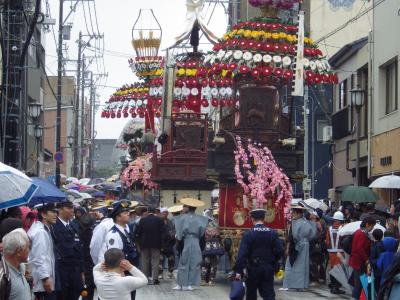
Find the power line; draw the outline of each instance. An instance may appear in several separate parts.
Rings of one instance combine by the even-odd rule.
[[[100,36],[100,32],[99,27],[97,14],[96,1],[93,2],[95,16],[97,31]]]
[[[378,1],[373,3],[372,6],[366,9],[358,14],[354,17],[350,19],[343,24],[339,26],[335,29],[324,36],[317,40],[316,39],[316,44],[317,44],[323,41],[337,33],[345,28],[350,24],[357,20],[369,12],[374,9],[379,5],[385,1],[386,0],[380,0]]]
[[[87,32],[88,36],[89,35],[93,35],[93,31],[92,34],[90,34],[90,31],[88,25],[86,14],[85,3],[84,5],[85,1],[83,0],[82,1],[83,9],[84,17],[85,25]]]
[[[39,63],[43,71],[50,90],[55,99],[57,99],[57,96],[50,82],[46,69],[45,69],[46,67],[42,60],[42,59],[39,55]]]

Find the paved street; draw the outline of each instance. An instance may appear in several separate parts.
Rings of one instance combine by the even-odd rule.
[[[148,286],[139,290],[137,293],[137,299],[156,300],[162,299],[167,300],[179,299],[192,300],[204,299],[211,300],[220,300],[229,298],[229,282],[220,277],[215,286],[213,287],[200,287],[196,290],[192,292],[174,291],[172,289],[175,285],[175,280],[163,280],[160,285],[152,286]],[[316,299],[328,299],[332,300],[349,299],[351,298],[348,296],[338,296],[330,294],[328,289],[324,286],[311,288],[309,292],[290,292],[292,291],[283,292],[278,290],[281,286],[281,284],[277,284],[275,289],[277,294],[276,300],[290,300],[305,299],[309,300]]]

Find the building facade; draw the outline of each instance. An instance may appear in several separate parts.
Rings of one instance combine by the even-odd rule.
[[[68,144],[69,137],[73,136],[73,126],[74,108],[73,104],[75,100],[76,93],[75,86],[75,78],[71,76],[61,78],[63,87],[62,92],[61,130],[61,148],[64,155],[64,162],[60,165],[61,173],[66,175],[67,177],[71,176],[72,168],[72,150],[71,145]],[[44,161],[45,176],[49,176],[54,175],[55,169],[55,162],[52,158],[56,151],[55,143],[56,125],[56,99],[54,93],[57,89],[57,76],[49,76],[49,85],[46,80],[44,87],[44,105],[43,103],[44,118],[43,146],[49,158]]]
[[[370,162],[370,172],[371,180],[383,175],[394,174],[400,175],[400,122],[399,99],[399,77],[398,73],[400,49],[400,42],[398,38],[398,28],[400,28],[400,19],[398,13],[400,6],[399,1],[384,1],[379,5],[377,5],[373,11],[373,44],[371,56],[372,66],[372,90],[373,104],[371,108],[371,132],[370,141],[371,145]],[[388,190],[384,191],[379,191],[384,199],[392,202],[400,197],[398,190]]]
[[[370,46],[368,37],[364,37],[342,47],[330,60],[331,65],[337,72],[339,83],[334,89],[334,99],[333,104],[334,110],[332,116],[332,156],[333,186],[339,198],[340,192],[347,186],[356,184],[355,174],[357,122],[356,110],[351,101],[351,90],[358,88],[364,90],[364,104],[360,111],[360,119],[359,123],[360,129],[360,185],[368,185],[368,140],[367,136],[368,132],[368,114],[369,100],[368,96],[369,78],[369,54]]]
[[[41,131],[37,130],[43,123],[43,117],[41,111],[37,111],[38,106],[43,105],[43,83],[45,79],[44,63],[45,59],[45,50],[43,46],[42,25],[36,24],[33,29],[32,36],[27,36],[33,21],[33,11],[35,7],[33,1],[19,0],[3,2],[0,8],[0,15],[2,26],[2,56],[2,80],[0,112],[2,121],[1,127],[0,160],[25,172],[29,175],[41,175],[40,164],[43,160],[42,141]],[[31,111],[36,111],[37,115],[32,115]]]
[[[94,139],[94,150],[92,166],[92,172],[94,175],[94,177],[103,177],[105,176],[100,176],[103,171],[106,172],[106,170],[115,170],[109,176],[110,178],[113,174],[118,173],[118,163],[119,161],[117,157],[115,157],[114,153],[117,149],[115,148],[117,140],[115,139]]]
[[[370,9],[375,1],[354,1],[352,7],[348,9],[343,8],[333,9],[332,5],[327,1],[304,0],[302,5],[306,8],[306,17],[309,22],[309,29],[310,37],[323,46],[324,51],[328,57],[331,57],[345,45],[364,37],[372,30],[372,10],[369,10],[367,14],[361,15],[361,13]],[[348,25],[342,28],[338,28],[350,20],[352,20]]]

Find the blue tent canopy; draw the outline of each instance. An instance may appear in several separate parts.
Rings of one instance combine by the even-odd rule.
[[[32,178],[33,183],[39,187],[39,188],[33,196],[29,202],[29,206],[33,207],[34,206],[41,203],[54,203],[66,201],[66,197],[65,193],[61,192],[56,186],[47,180],[41,178],[35,177]]]

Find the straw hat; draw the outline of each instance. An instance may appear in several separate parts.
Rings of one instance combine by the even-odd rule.
[[[139,205],[135,207],[136,212],[139,213],[144,212],[142,211],[147,211],[148,209],[148,207],[144,205]]]
[[[183,205],[174,205],[176,206],[172,206],[168,208],[168,212],[173,213],[177,213],[182,211],[183,209]]]
[[[184,198],[179,201],[184,205],[186,205],[191,207],[195,207],[195,208],[204,206],[206,204],[203,201],[192,198]]]
[[[96,206],[91,206],[88,208],[92,211],[98,210],[109,207],[106,205],[98,205]]]
[[[300,205],[299,204],[295,205],[292,204],[290,207],[290,209],[296,209],[305,210],[308,209]]]
[[[130,201],[131,205],[130,203],[130,208],[133,208],[139,205],[139,202],[137,201]]]
[[[138,207],[139,202],[135,201],[130,201],[131,203],[129,207],[129,211],[130,213],[135,212],[137,213],[136,210],[137,205]]]

